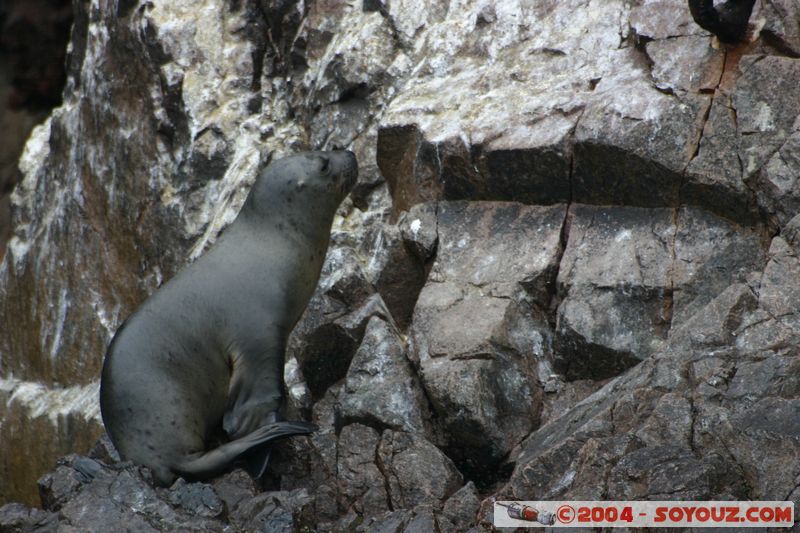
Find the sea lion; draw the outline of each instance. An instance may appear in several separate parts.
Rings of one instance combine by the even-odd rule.
[[[351,151],[303,153],[273,162],[260,172],[238,216],[206,254],[174,276],[143,303],[119,328],[108,348],[102,372],[100,399],[102,416],[107,432],[123,458],[151,468],[158,483],[169,484],[178,476],[201,479],[220,474],[238,459],[250,460],[254,475],[259,476],[266,465],[270,441],[281,437],[310,433],[316,428],[310,423],[280,421],[279,412],[283,402],[283,368],[286,339],[307,305],[316,286],[325,257],[335,211],[357,179],[357,163]]]

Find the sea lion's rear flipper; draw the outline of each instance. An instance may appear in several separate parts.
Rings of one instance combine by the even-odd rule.
[[[265,445],[253,449],[246,453],[243,458],[244,462],[244,468],[252,478],[258,480],[263,476],[269,461],[272,449],[271,445]]]
[[[261,447],[267,452],[256,453],[253,458],[246,458],[248,462],[260,463],[258,467],[262,475],[269,457],[269,448],[264,445],[278,439],[298,435],[307,435],[318,429],[315,425],[307,422],[297,421],[282,421],[263,426],[252,432],[240,438],[224,444],[214,449],[201,453],[190,454],[175,468],[176,472],[183,476],[201,479],[212,477],[224,471],[235,461],[254,448]]]

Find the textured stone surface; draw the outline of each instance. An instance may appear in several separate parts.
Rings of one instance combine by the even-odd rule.
[[[384,477],[376,462],[377,450],[380,439],[380,434],[371,428],[358,424],[354,424],[344,427],[338,442],[340,452],[337,459],[337,470],[341,493],[348,505],[356,504],[356,512],[373,514],[376,512],[389,509],[389,502]]]
[[[312,395],[316,400],[324,395],[327,388],[345,376],[351,360],[359,345],[369,319],[376,314],[386,314],[384,304],[372,287],[355,253],[348,247],[331,249],[322,272],[325,279],[312,299],[289,339],[287,353],[296,359]]]
[[[559,273],[558,284],[563,297],[558,313],[557,337],[560,367],[569,379],[586,378],[603,379],[617,374],[658,350],[666,337],[671,322],[671,269],[674,240],[673,212],[669,209],[611,208],[576,206],[571,211],[570,233]]]
[[[785,416],[796,408],[797,380],[784,372],[798,363],[790,345],[797,340],[795,330],[768,314],[747,284],[737,284],[725,290],[673,333],[664,350],[615,380],[562,416],[531,435],[516,457],[517,467],[506,490],[517,497],[554,494],[566,497],[592,497],[592,493],[619,497],[654,498],[679,494],[681,498],[756,499],[777,493],[796,499],[795,487],[789,479],[798,472],[790,457],[797,452],[796,429],[792,423],[773,424],[774,416]],[[784,271],[773,279],[792,275]],[[581,461],[591,459],[589,470]],[[553,470],[552,464],[565,465]]]
[[[800,56],[800,29],[791,22],[800,18],[800,7],[791,0],[767,0],[762,11],[765,19],[765,24],[761,33],[763,40],[779,51],[793,57]]]
[[[20,177],[17,162],[33,127],[44,120],[51,110],[61,102],[61,95],[64,84],[66,47],[72,22],[71,2],[67,0],[6,0],[0,8],[0,258],[4,254],[7,240],[11,237],[10,193]]]
[[[515,301],[530,296],[543,308],[550,302],[547,289],[554,279],[560,244],[560,236],[565,212],[563,207],[536,208],[514,203],[486,203],[445,202],[438,205],[438,248],[435,262],[417,303],[411,330],[422,382],[446,435],[446,445],[461,464],[485,474],[533,427],[538,417],[540,393],[532,378],[534,372],[532,342],[522,351],[513,350],[513,343],[507,342],[508,316],[515,312]]]
[[[733,283],[742,283],[752,279],[765,267],[767,242],[764,233],[757,228],[749,230],[697,208],[666,209],[608,208],[574,205],[570,210],[570,231],[560,268],[558,282],[562,300],[559,308],[556,335],[557,367],[570,379],[603,379],[614,376],[663,348],[670,330],[688,320],[711,299]]]
[[[10,503],[0,507],[0,525],[7,531],[14,533],[32,531],[52,531],[56,529],[58,521],[58,517],[56,513],[49,512],[36,508],[30,508],[20,503]]]
[[[379,466],[386,480],[387,488],[393,508],[413,508],[422,503],[439,507],[462,483],[462,477],[449,458],[431,443],[416,435],[402,432],[386,430],[382,435],[377,457]]]
[[[4,531],[55,531],[57,526],[59,531],[104,531],[111,527],[140,531],[230,531],[231,527],[244,531],[298,531],[308,518],[306,508],[310,500],[307,490],[260,492],[244,471],[236,470],[217,479],[212,484],[190,483],[180,479],[170,488],[153,489],[150,473],[127,464],[110,466],[87,457],[72,455],[63,459],[60,466],[40,480],[44,510],[26,508],[20,504],[9,504],[0,508],[0,528]]]
[[[467,531],[489,524],[491,498],[692,498],[797,500],[799,319],[798,125],[797,8],[792,1],[764,0],[753,18],[765,24],[753,43],[721,48],[692,22],[684,0],[495,2],[150,1],[76,3],[64,102],[31,137],[20,165],[24,178],[13,194],[14,234],[0,268],[0,323],[14,325],[0,331],[0,422],[4,431],[0,497],[36,503],[35,479],[66,452],[87,450],[98,434],[97,377],[106,343],[126,315],[156,287],[203,251],[235,214],[261,161],[300,149],[346,147],[358,154],[360,182],[337,216],[320,287],[290,341],[287,357],[288,416],[312,419],[320,431],[276,445],[262,488],[237,471],[210,482],[155,490],[140,470],[119,464],[101,443],[91,461],[68,455],[43,481],[43,511],[4,507],[0,524],[88,529],[95,519],[136,529],[256,530]]]
[[[364,421],[397,430],[412,432],[422,432],[429,416],[427,409],[427,402],[418,379],[415,374],[406,355],[402,341],[387,323],[378,318],[372,318],[367,326],[362,343],[352,360],[345,382],[344,393],[341,398],[341,414],[345,421]]]
[[[473,482],[468,482],[450,497],[445,503],[443,507],[443,515],[452,525],[455,530],[466,530],[474,521],[480,504],[480,500],[475,486]]]
[[[706,211],[693,208],[684,208],[677,211],[673,267],[672,272],[673,304],[672,327],[676,327],[695,315],[706,304],[732,284],[739,283],[749,283],[758,278],[766,263],[769,240],[762,227],[744,228],[731,221],[713,215]]]

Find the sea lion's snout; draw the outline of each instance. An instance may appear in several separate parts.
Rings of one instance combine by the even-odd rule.
[[[347,194],[356,183],[358,176],[358,165],[355,154],[351,151],[338,151],[334,153],[338,161],[340,175],[341,175],[342,190],[343,194]]]

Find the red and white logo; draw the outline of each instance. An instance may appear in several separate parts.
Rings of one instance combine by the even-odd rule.
[[[789,501],[526,501],[522,502],[499,501],[494,504],[494,526],[499,527],[540,527],[544,525],[552,527],[745,527],[792,527],[794,522],[794,503]]]

